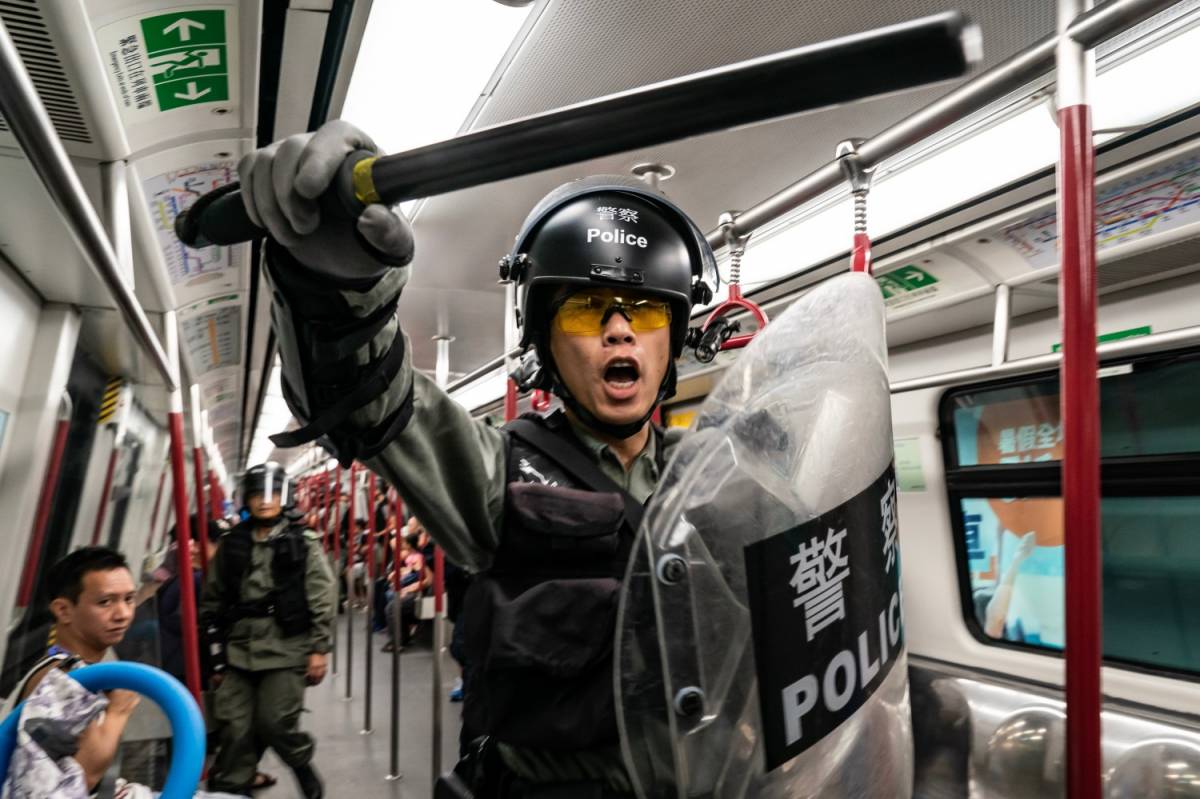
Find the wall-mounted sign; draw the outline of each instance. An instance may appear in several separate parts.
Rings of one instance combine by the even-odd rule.
[[[96,30],[96,37],[124,122],[134,123],[161,113],[184,107],[212,103],[228,103],[237,90],[236,68],[231,62],[231,40],[236,43],[237,6],[214,7],[182,9],[151,16],[125,18]]]
[[[1096,215],[1096,246],[1099,251],[1133,240],[1200,221],[1200,155],[1192,155],[1130,177],[1106,188],[1098,193]],[[1056,211],[1052,206],[1005,228],[999,234],[1034,270],[1058,264],[1058,236]]]
[[[216,369],[240,363],[241,355],[240,329],[241,325],[241,295],[234,294],[209,298],[182,308],[179,315],[183,343],[190,355],[193,368],[200,374]]]
[[[894,444],[895,466],[898,489],[903,492],[926,491],[926,484],[920,447],[920,437],[908,437],[894,438]]]
[[[939,279],[929,272],[915,265],[906,265],[876,277],[884,298],[885,304],[888,309],[903,307],[935,296],[939,291]]]
[[[234,160],[200,164],[166,172],[143,180],[143,187],[172,284],[177,287],[202,287],[207,294],[237,288],[237,271],[232,268],[237,247],[208,247],[197,249],[187,247],[178,240],[174,230],[174,219],[186,210],[202,195],[237,179]]]

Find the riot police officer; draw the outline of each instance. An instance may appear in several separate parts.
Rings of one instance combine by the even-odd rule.
[[[498,430],[476,421],[429,379],[415,370],[396,309],[414,251],[411,229],[400,213],[371,204],[354,224],[321,217],[316,202],[348,152],[377,149],[364,133],[339,120],[252,153],[238,166],[250,218],[269,230],[267,270],[283,367],[283,393],[303,427],[274,439],[282,447],[322,438],[344,463],[363,460],[395,486],[451,559],[478,574],[464,606],[467,685],[464,721],[487,737],[483,747],[455,785],[456,795],[535,797],[542,795],[626,796],[632,789],[620,755],[613,690],[612,655],[617,594],[641,511],[663,467],[671,441],[649,421],[656,406],[675,392],[675,360],[683,349],[693,302],[708,302],[717,283],[714,255],[697,226],[659,191],[627,177],[603,176],[578,180],[554,190],[532,210],[502,264],[503,276],[517,282],[521,342],[539,361],[525,383],[556,392],[567,409],[548,418],[526,417]]]
[[[314,740],[298,726],[306,687],[321,683],[326,673],[326,657],[331,648],[334,608],[333,579],[317,535],[302,524],[302,517],[289,509],[287,475],[277,463],[269,462],[245,471],[239,490],[249,517],[222,537],[218,554],[209,565],[199,616],[223,651],[218,659],[212,713],[218,725],[218,749],[208,777],[210,790],[249,794],[263,747],[271,747],[296,775],[303,796],[312,799],[323,797],[323,785],[313,765]]]

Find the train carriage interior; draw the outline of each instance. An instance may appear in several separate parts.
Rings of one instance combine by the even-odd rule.
[[[514,240],[528,212],[555,186],[589,175],[623,175],[682,209],[715,252],[720,286],[691,305],[690,334],[653,422],[670,440],[714,442],[666,460],[630,559],[609,651],[623,755],[630,797],[1200,797],[1200,0],[874,0],[587,0],[0,0],[0,508],[7,523],[0,569],[0,691],[11,714],[27,674],[57,647],[51,566],[79,547],[106,546],[125,555],[136,586],[135,612],[111,657],[172,672],[205,713],[209,762],[220,739],[196,602],[176,578],[193,548],[201,577],[214,547],[248,514],[239,484],[248,468],[272,460],[286,473],[283,497],[328,565],[336,596],[328,676],[306,691],[299,723],[312,737],[327,796],[424,799],[459,759],[463,686],[444,592],[453,564],[438,545],[439,520],[413,517],[428,487],[405,484],[372,453],[346,457],[329,436],[282,448],[269,436],[304,430],[278,282],[268,275],[263,237],[183,244],[180,224],[239,181],[239,162],[260,148],[344,119],[374,139],[376,180],[359,201],[389,204],[382,166],[415,163],[394,205],[411,223],[416,252],[395,310],[409,368],[489,437],[520,414],[557,414],[562,394],[513,380],[530,366],[519,344]],[[793,523],[819,524],[817,578],[827,602],[820,621],[802,593],[805,544],[783,565],[766,561],[772,542],[796,546],[798,529],[755,529],[737,499],[756,462],[801,496],[839,497]],[[179,729],[145,700],[127,727],[110,772],[159,792],[181,764]],[[833,514],[880,485],[888,589],[879,600],[842,556]],[[846,378],[813,407],[799,401],[827,362],[875,347],[878,380]],[[885,469],[839,491],[801,486],[862,474],[863,409],[880,396]],[[637,250],[638,212],[599,208],[594,236]],[[263,744],[261,798],[303,796],[281,755]],[[933,49],[902,44],[919,28],[953,32],[954,69],[939,73]],[[402,540],[418,533],[416,592],[401,588]],[[869,302],[831,306],[849,272],[869,285]],[[652,672],[666,704],[641,707],[630,684]],[[670,596],[671,558],[692,578],[684,606]],[[782,568],[797,570],[782,595],[754,582]],[[405,592],[413,610],[389,626],[385,597]],[[896,775],[877,777],[882,750],[900,751]],[[785,80],[762,65],[785,56],[798,70]],[[838,468],[793,469],[801,450]],[[458,446],[448,421],[430,447]],[[656,654],[633,669],[643,638]],[[767,476],[755,490],[784,497]]]

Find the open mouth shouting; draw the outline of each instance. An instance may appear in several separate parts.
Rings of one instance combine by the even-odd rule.
[[[626,401],[633,398],[637,395],[641,374],[641,369],[638,361],[634,358],[626,356],[620,356],[609,359],[605,364],[603,371],[603,380],[606,394],[612,401]]]

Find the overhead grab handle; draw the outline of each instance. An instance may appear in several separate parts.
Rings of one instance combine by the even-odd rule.
[[[730,270],[728,298],[712,311],[701,327],[690,329],[687,344],[695,348],[697,360],[704,363],[711,362],[716,356],[716,352],[744,347],[753,339],[754,335],[768,324],[768,316],[756,303],[743,297],[740,286],[741,264],[750,234],[741,235],[735,234],[737,213],[730,211],[722,214],[719,220],[730,254]],[[748,312],[757,321],[757,327],[749,333],[739,335],[741,327],[739,320],[731,319],[730,315],[738,312]]]
[[[867,140],[860,138],[843,140],[836,147],[836,157],[844,175],[850,184],[854,210],[854,227],[851,260],[851,271],[872,274],[871,242],[867,230],[866,222],[867,214],[867,197],[869,193],[874,170],[864,168],[857,149]]]

